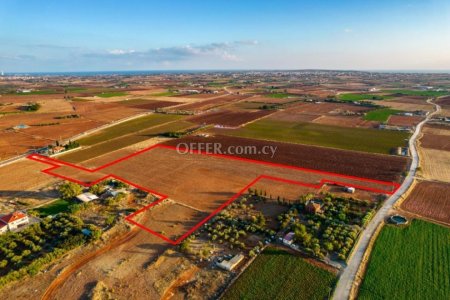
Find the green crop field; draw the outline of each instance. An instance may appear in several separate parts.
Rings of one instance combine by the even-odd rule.
[[[410,96],[414,96],[433,97],[438,97],[450,94],[450,92],[446,91],[430,91],[414,90],[410,90],[401,89],[397,90],[388,90],[382,91],[386,93],[397,94],[401,94]]]
[[[71,100],[71,101],[76,102],[92,102],[95,100],[80,98],[74,98],[72,99]]]
[[[450,299],[450,229],[439,225],[415,219],[408,227],[404,228],[389,225],[382,230],[375,244],[364,279],[359,292],[359,299],[395,299],[399,300],[406,299]]]
[[[128,134],[151,127],[163,124],[169,122],[181,119],[183,116],[176,115],[160,114],[151,114],[121,123],[103,130],[97,133],[87,137],[78,140],[79,144],[84,146],[91,145],[104,141],[119,137],[123,135]]]
[[[165,91],[167,92],[156,93],[150,94],[150,96],[163,97],[168,97],[172,96],[177,95],[177,93],[170,91]]]
[[[102,98],[106,98],[122,96],[126,96],[128,94],[125,92],[120,91],[116,92],[103,92],[99,94],[95,95]]]
[[[379,108],[381,109],[376,109],[368,112],[366,113],[364,119],[367,120],[373,121],[386,122],[391,115],[394,114],[401,112],[401,111],[393,109],[387,108]]]
[[[271,94],[266,94],[263,96],[270,98],[275,98],[279,99],[282,98],[286,98],[295,96],[296,95],[285,93],[269,93]]]
[[[242,137],[285,142],[291,143],[306,144],[322,146],[342,149],[368,152],[389,154],[392,148],[405,145],[409,136],[409,132],[383,130],[360,128],[351,128],[309,123],[301,123],[289,122],[265,119],[262,119],[235,130],[219,129],[215,129],[216,132],[222,134]]]
[[[359,94],[347,93],[345,94],[340,94],[338,97],[339,100],[346,101],[352,101],[371,100],[382,100],[386,99],[386,96],[377,95],[371,94]]]
[[[261,253],[230,288],[225,294],[223,299],[297,299],[325,299],[329,297],[336,281],[336,276],[332,273],[328,271],[312,265],[300,257],[292,255],[285,251],[273,248],[267,248]]]
[[[54,215],[61,212],[67,211],[68,208],[73,202],[61,199],[59,199],[47,205],[45,205],[34,210],[38,212],[40,217],[45,217],[50,215]]]
[[[183,120],[177,120],[177,121],[156,126],[143,130],[134,134],[130,134],[96,144],[88,148],[82,149],[62,155],[61,159],[74,163],[78,163],[122,148],[141,142],[166,132],[172,132],[183,131],[194,126],[194,124]]]
[[[87,88],[75,87],[67,87],[64,89],[68,92],[86,92],[88,89]]]

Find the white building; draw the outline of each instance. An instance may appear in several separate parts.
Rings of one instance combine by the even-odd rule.
[[[290,232],[286,234],[282,240],[283,244],[285,244],[287,246],[291,246],[293,243],[295,235],[294,232]]]
[[[349,193],[355,193],[355,188],[353,187],[345,187],[345,191]]]
[[[81,194],[75,197],[79,200],[85,203],[98,199],[99,197],[91,193],[88,192]]]
[[[8,226],[5,224],[1,222],[0,223],[0,234],[6,233],[8,230]]]
[[[29,224],[29,220],[28,216],[24,213],[19,211],[3,216],[0,219],[0,233],[4,233],[8,230],[14,230],[21,226],[23,226]]]
[[[229,260],[224,260],[221,262],[220,262],[217,264],[219,267],[228,271],[232,271],[244,258],[245,257],[241,254],[238,254]]]

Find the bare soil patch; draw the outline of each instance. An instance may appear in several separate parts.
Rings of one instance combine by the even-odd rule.
[[[319,190],[309,187],[292,184],[280,181],[276,181],[264,178],[260,180],[254,185],[251,188],[260,192],[270,198],[271,197],[276,200],[278,198],[287,200],[292,202],[299,199],[299,196],[304,195],[310,193],[316,194]]]
[[[175,240],[184,234],[198,223],[209,215],[209,214],[169,200],[166,200],[144,213],[148,215],[148,219],[147,226],[154,231],[163,235],[173,240]]]
[[[219,106],[232,103],[248,98],[250,96],[242,95],[226,95],[224,96],[219,96],[208,100],[182,105],[177,107],[177,109],[182,110],[206,110]]]
[[[390,125],[401,126],[414,126],[418,124],[424,118],[417,116],[407,116],[395,115],[391,115],[388,120],[388,124]]]
[[[132,100],[124,101],[120,102],[120,104],[125,106],[130,107],[141,109],[154,110],[158,108],[161,108],[175,105],[179,104],[177,102],[165,101],[154,101],[150,100],[140,99],[141,101]]]
[[[267,118],[271,119],[289,122],[311,122],[320,117],[320,115],[316,115],[303,113],[293,113],[285,110],[281,110],[283,111],[276,112]]]
[[[220,111],[198,115],[188,119],[188,121],[193,122],[199,124],[212,124],[232,127],[236,127],[241,125],[252,121],[266,116],[274,112],[270,110],[265,110],[263,111]]]
[[[433,125],[428,124],[423,127],[423,132],[425,135],[428,134],[433,134],[437,135],[450,136],[450,126],[447,126]]]
[[[323,116],[316,118],[313,122],[315,123],[329,125],[333,125],[347,127],[354,127],[371,128],[375,128],[379,123],[377,122],[364,120],[362,117],[358,116],[330,116],[326,115],[328,116]]]
[[[441,135],[426,133],[420,140],[421,147],[428,148],[439,150],[450,151],[450,138],[445,135]]]
[[[245,100],[247,101],[254,102],[264,104],[281,104],[286,103],[299,99],[299,97],[291,96],[292,97],[280,98],[276,98],[268,97],[257,95],[256,95],[249,98]]]
[[[450,106],[450,96],[446,96],[446,97],[439,98],[436,102],[440,105],[445,106]]]
[[[423,181],[418,183],[405,201],[402,203],[401,208],[418,215],[435,220],[450,224],[450,184],[446,183],[430,182]]]
[[[259,154],[244,154],[236,156],[252,159],[278,163],[307,168],[350,175],[387,181],[399,181],[409,162],[409,158],[365,153],[319,147],[313,146],[283,143],[224,136],[217,136],[206,138],[193,136],[167,142],[169,144],[175,146],[180,143],[206,143],[204,142],[218,143],[222,145],[222,149],[226,149],[230,146],[256,146],[261,151],[263,146],[269,146],[276,147],[275,156]]]
[[[399,110],[406,111],[415,111],[419,110],[430,111],[434,110],[432,105],[425,102],[422,104],[410,103],[400,102],[395,100],[391,100],[389,101],[382,101],[381,103],[377,102],[373,102],[376,104],[381,104],[388,107]]]
[[[393,98],[388,99],[387,101],[394,101],[399,103],[416,104],[422,105],[426,103],[427,98],[426,97],[418,96],[410,96],[404,95],[404,96]]]

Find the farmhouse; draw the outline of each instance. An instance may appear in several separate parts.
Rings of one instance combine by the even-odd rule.
[[[309,200],[306,204],[305,208],[306,212],[313,214],[319,213],[322,212],[321,210],[323,202],[319,200]]]
[[[245,257],[241,254],[238,254],[229,260],[224,260],[221,262],[220,262],[217,264],[219,267],[228,271],[232,271],[244,258]]]
[[[61,146],[54,146],[52,149],[52,151],[54,154],[63,152],[64,150],[65,152],[65,148]]]
[[[91,193],[88,192],[81,194],[75,197],[79,200],[85,203],[90,202],[90,201],[98,199],[99,197]]]
[[[282,240],[283,244],[287,245],[288,246],[292,245],[294,240],[295,235],[294,232],[290,232],[286,234]]]
[[[3,216],[0,219],[0,233],[4,233],[8,230],[14,230],[22,226],[29,224],[29,220],[28,216],[24,213],[19,211]]]

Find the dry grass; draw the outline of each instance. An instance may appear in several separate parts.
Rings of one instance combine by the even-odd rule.
[[[446,182],[450,182],[450,152],[446,151],[431,149],[421,148],[419,151],[421,160],[420,161],[420,165],[422,170],[421,173],[425,179],[442,181]]]

